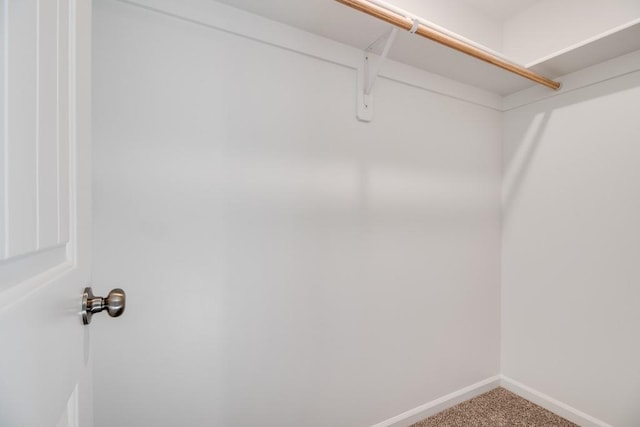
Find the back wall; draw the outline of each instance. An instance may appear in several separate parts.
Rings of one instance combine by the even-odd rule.
[[[95,372],[96,426],[112,426],[115,407],[119,427],[192,425],[363,426],[374,424],[499,373],[499,299],[501,114],[497,111],[381,78],[376,84],[376,113],[373,123],[360,123],[355,118],[356,70],[113,0],[97,0],[94,7],[94,290],[122,286],[128,293],[128,312],[120,319],[97,318],[92,324]]]

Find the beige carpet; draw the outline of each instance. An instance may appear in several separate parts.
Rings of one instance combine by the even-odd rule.
[[[577,425],[564,419],[531,402],[524,399],[502,388],[497,388],[439,413],[415,424],[411,427],[507,427],[517,426],[538,427],[578,427]]]

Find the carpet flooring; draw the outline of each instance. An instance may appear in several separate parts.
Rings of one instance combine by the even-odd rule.
[[[466,401],[412,425],[412,427],[511,427],[516,426],[537,427],[580,427],[575,424],[550,412],[543,408],[510,392],[503,388],[497,388],[488,392]]]

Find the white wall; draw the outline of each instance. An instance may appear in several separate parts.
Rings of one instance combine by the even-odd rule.
[[[119,285],[128,292],[128,310],[120,319],[97,318],[93,321],[96,395],[96,426],[253,426],[367,426],[494,375],[499,371],[500,112],[383,79],[377,82],[375,121],[367,124],[355,120],[355,70],[113,1],[97,0],[94,14],[94,290],[102,292]]]
[[[530,7],[505,22],[503,26],[503,51],[506,56],[519,63],[527,64],[562,50],[619,26],[640,18],[640,1],[636,0],[539,0]]]
[[[636,72],[513,110],[505,114],[504,137],[502,328],[502,372],[507,376],[616,427],[637,427],[640,419],[640,344],[638,338],[640,287],[639,251],[640,247],[640,193],[638,186],[640,179],[640,125],[638,119],[640,108],[640,73]]]

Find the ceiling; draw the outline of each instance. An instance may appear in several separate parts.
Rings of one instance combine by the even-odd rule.
[[[462,0],[466,3],[499,21],[503,22],[523,11],[538,1],[539,0]]]

